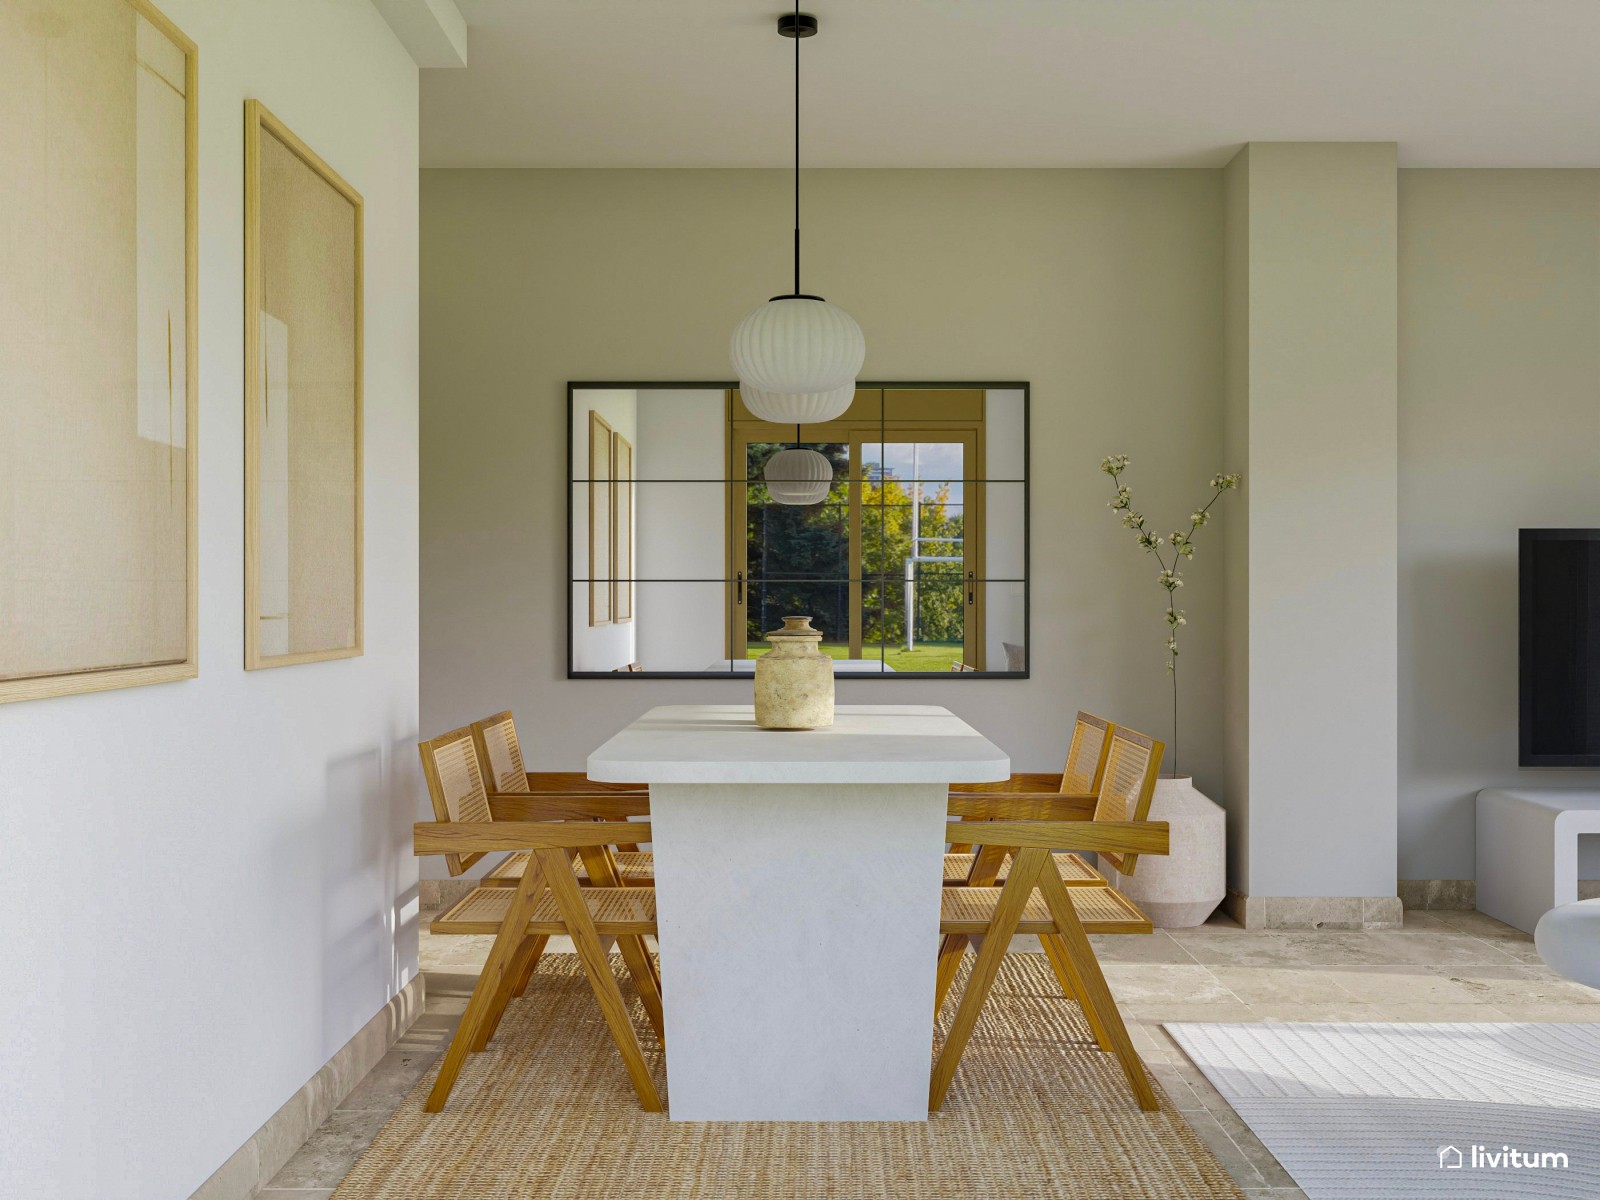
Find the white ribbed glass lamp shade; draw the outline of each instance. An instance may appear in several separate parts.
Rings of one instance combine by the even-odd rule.
[[[775,502],[786,505],[809,505],[819,503],[829,494],[833,481],[833,465],[822,453],[810,449],[792,448],[777,452],[766,463],[764,477],[768,490]]]
[[[830,392],[853,384],[865,358],[864,336],[857,322],[845,311],[823,300],[781,297],[769,301],[752,311],[737,325],[730,341],[730,359],[743,389],[800,395]]]
[[[762,420],[787,425],[824,423],[840,416],[852,405],[856,389],[854,378],[840,388],[824,391],[798,394],[766,391],[759,388],[740,386],[740,396],[746,408],[756,417]]]

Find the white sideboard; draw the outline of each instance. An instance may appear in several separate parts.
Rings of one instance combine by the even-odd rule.
[[[1600,791],[1583,789],[1523,788],[1481,790],[1476,798],[1476,890],[1478,911],[1532,934],[1541,916],[1552,908],[1578,900],[1579,834],[1600,834]]]

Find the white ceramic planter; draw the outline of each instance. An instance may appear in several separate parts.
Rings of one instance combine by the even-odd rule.
[[[1223,900],[1225,893],[1226,853],[1226,811],[1194,788],[1190,776],[1159,778],[1148,817],[1170,825],[1170,854],[1139,856],[1132,876],[1109,870],[1110,880],[1149,916],[1155,926],[1162,928],[1185,928],[1202,924]]]

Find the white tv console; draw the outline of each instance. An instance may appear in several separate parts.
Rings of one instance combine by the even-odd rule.
[[[1578,835],[1600,833],[1600,791],[1589,789],[1519,788],[1479,790],[1476,800],[1476,890],[1478,911],[1532,934],[1541,916],[1552,908],[1577,901],[1579,873]]]

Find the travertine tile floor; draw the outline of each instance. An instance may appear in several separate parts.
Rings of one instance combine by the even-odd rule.
[[[1478,913],[1407,911],[1403,930],[1378,932],[1308,931],[1246,931],[1221,916],[1198,929],[1095,939],[1105,970],[1143,1056],[1187,1118],[1251,1200],[1288,1200],[1303,1193],[1160,1027],[1163,1021],[1600,1021],[1600,992],[1561,979],[1542,966],[1529,936]],[[268,1200],[323,1200],[332,1190],[449,1039],[492,939],[485,937],[430,937],[426,931],[432,913],[423,913],[420,958],[427,977],[427,1012],[260,1194]]]

